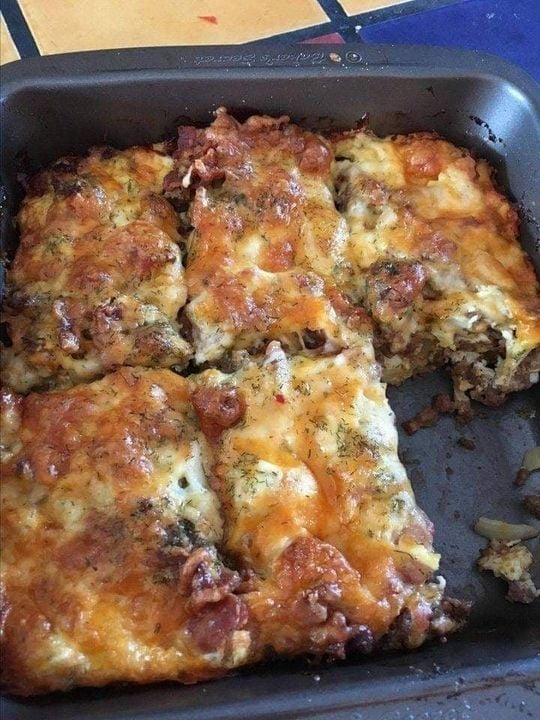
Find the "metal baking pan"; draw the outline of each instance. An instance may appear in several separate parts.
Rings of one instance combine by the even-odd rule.
[[[256,47],[159,48],[85,53],[29,59],[2,68],[3,123],[1,161],[5,191],[3,237],[5,253],[12,255],[16,242],[12,219],[21,195],[16,176],[21,169],[36,168],[68,153],[79,153],[96,143],[126,146],[172,135],[178,122],[209,122],[213,109],[224,104],[240,117],[256,112],[291,115],[294,120],[312,128],[350,127],[367,116],[370,128],[379,133],[433,130],[487,158],[497,169],[499,182],[521,209],[523,245],[540,266],[540,89],[525,73],[494,57],[462,51],[422,47],[357,45]],[[519,522],[527,519],[512,481],[525,450],[540,443],[538,391],[517,394],[502,409],[484,409],[468,427],[459,429],[449,417],[412,437],[401,436],[401,451],[419,501],[434,522],[436,546],[443,556],[442,569],[453,596],[474,600],[474,610],[468,628],[445,645],[431,644],[413,652],[374,657],[361,661],[314,666],[300,660],[249,668],[232,677],[188,687],[170,683],[153,686],[79,690],[32,700],[4,699],[3,710],[5,720],[33,718],[60,720],[94,718],[126,719],[265,718],[445,719],[536,717],[540,716],[540,602],[527,606],[507,603],[503,582],[474,570],[474,562],[484,541],[473,533],[471,526],[480,513]],[[410,417],[448,382],[442,374],[411,381],[388,392],[399,422]],[[463,434],[475,439],[476,450],[469,451],[456,443]]]

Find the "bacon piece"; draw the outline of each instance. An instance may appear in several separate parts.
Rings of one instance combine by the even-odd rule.
[[[123,306],[114,301],[109,301],[98,306],[94,314],[95,322],[95,326],[98,333],[107,333],[116,328],[116,323],[122,319],[124,312]]]
[[[440,149],[440,142],[432,135],[422,133],[402,138],[403,145],[402,149],[405,165],[405,172],[409,177],[421,179],[435,179],[444,168],[445,158]]]
[[[179,126],[177,130],[177,151],[184,151],[194,147],[199,139],[201,132],[200,130],[193,126]]]
[[[411,610],[405,607],[392,623],[388,632],[379,642],[383,650],[392,649],[399,649],[407,646],[407,643],[413,627],[413,618]]]
[[[200,184],[207,186],[225,177],[225,169],[220,166],[220,162],[216,149],[210,148],[203,158],[198,158],[194,160],[192,171],[193,176],[199,177]]]
[[[358,625],[351,628],[352,635],[347,642],[346,647],[346,651],[347,655],[369,654],[373,651],[375,640],[373,633],[369,627],[365,625]]]
[[[329,617],[329,608],[336,604],[341,596],[341,589],[336,582],[319,583],[315,588],[304,591],[296,601],[292,604],[290,612],[291,618],[295,620],[298,624],[305,626],[318,625],[327,621]]]
[[[337,200],[337,205],[340,210],[344,211],[354,196],[358,196],[365,200],[366,203],[371,206],[379,207],[388,202],[390,195],[389,190],[381,183],[362,173],[357,176],[351,183],[342,175],[338,177],[338,182],[339,192]]]
[[[191,400],[203,431],[207,438],[213,442],[217,441],[222,431],[235,425],[245,416],[245,402],[239,391],[233,388],[215,388],[207,387],[196,390],[191,396]]]
[[[413,513],[411,522],[405,528],[402,535],[414,539],[418,544],[430,545],[433,539],[434,529],[434,525],[425,512],[421,508],[416,507]]]
[[[200,547],[193,551],[183,565],[180,577],[180,588],[183,593],[190,596],[190,606],[197,610],[208,604],[220,602],[228,595],[238,587],[241,581],[239,574],[225,567],[219,562],[214,548]]]
[[[408,308],[421,293],[426,281],[426,274],[422,265],[418,262],[392,262],[386,261],[372,266],[367,282],[368,293],[367,298],[374,316],[381,319],[399,314]]]
[[[457,246],[455,242],[446,237],[440,231],[435,231],[424,238],[419,244],[422,258],[435,261],[439,260],[445,262],[451,260],[457,251]]]
[[[328,297],[332,306],[337,313],[345,318],[349,328],[354,329],[370,328],[372,324],[370,317],[362,307],[356,305],[344,294],[334,288],[330,288],[327,292]]]
[[[350,628],[347,623],[347,619],[342,612],[332,612],[327,622],[322,625],[316,626],[310,633],[310,642],[314,648],[324,648],[324,655],[329,655],[341,659],[345,659],[345,644],[350,635]]]
[[[443,597],[440,604],[434,609],[432,617],[430,621],[430,632],[437,637],[445,638],[447,634],[455,631],[463,626],[471,612],[472,602],[447,597]]]
[[[324,597],[327,602],[329,595],[330,585],[349,576],[354,576],[355,572],[342,554],[333,546],[314,538],[299,538],[282,553],[276,575],[277,585],[291,593],[294,588],[314,586],[318,587],[320,596],[321,585],[324,584],[325,592]]]
[[[189,620],[188,629],[199,649],[203,652],[213,652],[223,645],[233,632],[244,627],[248,620],[248,609],[244,602],[237,596],[229,594],[220,602],[206,605],[202,610]]]
[[[180,581],[180,589],[185,594],[189,594],[193,588],[200,589],[213,585],[212,567],[216,562],[216,556],[209,548],[201,547],[193,551],[187,559],[183,566]]]
[[[527,573],[521,580],[510,582],[508,586],[508,592],[505,598],[511,601],[525,604],[529,604],[535,601],[538,597],[540,592],[536,587],[529,574]]]
[[[317,136],[307,136],[300,162],[300,167],[304,172],[317,173],[321,174],[329,170],[332,158],[331,154],[329,150]]]
[[[175,197],[179,191],[180,197],[189,195],[188,190],[184,183],[184,179],[192,163],[195,159],[203,157],[210,147],[205,135],[205,131],[192,126],[179,126],[177,130],[177,137],[176,148],[172,155],[177,161],[173,170],[166,175],[163,182],[163,188],[165,193],[170,193]],[[190,184],[198,184],[193,182],[190,179]]]

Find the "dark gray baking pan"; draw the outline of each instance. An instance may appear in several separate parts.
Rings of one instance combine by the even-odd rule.
[[[11,221],[21,194],[16,178],[17,172],[39,167],[67,153],[78,153],[99,142],[120,146],[149,142],[173,134],[176,125],[187,120],[208,122],[215,108],[225,104],[240,117],[255,111],[291,115],[294,120],[315,128],[350,127],[367,116],[372,129],[380,133],[433,130],[489,159],[497,169],[499,183],[512,195],[522,211],[522,243],[539,264],[540,156],[540,90],[526,74],[496,58],[474,53],[426,47],[340,45],[336,46],[167,48],[85,53],[25,60],[2,68],[3,138],[1,160],[6,190],[3,238],[8,255],[13,252],[16,240]],[[449,417],[412,437],[401,436],[401,451],[420,503],[436,524],[436,542],[451,595],[475,601],[469,628],[443,645],[428,645],[416,651],[330,665],[312,666],[301,660],[254,667],[229,678],[188,687],[172,684],[79,691],[32,700],[5,699],[3,718],[78,719],[297,718],[375,720],[469,720],[489,717],[494,720],[540,716],[540,602],[527,606],[506,602],[503,582],[474,570],[474,562],[485,542],[470,529],[479,514],[516,521],[530,521],[520,504],[520,491],[511,484],[526,449],[539,444],[538,397],[534,390],[514,396],[503,409],[484,409],[469,426],[460,429]],[[389,393],[399,422],[409,418],[448,382],[442,374],[411,381]],[[457,443],[463,435],[473,439],[477,448],[471,452]]]

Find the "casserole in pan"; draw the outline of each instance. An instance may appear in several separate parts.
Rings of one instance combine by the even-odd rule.
[[[171,50],[110,53],[41,60],[51,75],[32,79],[32,62],[14,67],[3,90],[6,128],[3,162],[7,172],[8,208],[17,204],[14,168],[23,151],[31,162],[44,164],[63,154],[83,151],[90,145],[106,142],[118,146],[150,142],[161,134],[170,134],[179,114],[199,122],[208,120],[210,111],[223,104],[244,112],[255,110],[276,115],[286,110],[294,119],[314,128],[350,127],[367,112],[371,128],[378,133],[432,130],[487,157],[499,169],[499,178],[524,207],[523,242],[530,253],[534,243],[534,209],[538,193],[537,157],[525,151],[524,137],[537,144],[536,90],[521,73],[484,59],[482,72],[474,68],[470,56],[438,51],[438,70],[433,70],[427,50],[342,48],[301,52],[293,50],[247,52],[233,56],[218,49],[190,51],[181,55]],[[532,392],[513,398],[505,408],[489,414],[488,418],[506,418],[505,437],[515,428],[506,456],[494,469],[484,453],[501,439],[490,435],[489,422],[474,421],[477,445],[486,461],[485,481],[479,458],[473,483],[464,475],[469,460],[455,448],[456,437],[450,426],[440,425],[428,441],[420,437],[401,443],[411,467],[429,477],[429,486],[423,489],[421,477],[416,483],[417,494],[435,522],[440,546],[449,566],[446,572],[454,593],[475,601],[475,611],[469,632],[453,644],[452,663],[467,638],[483,637],[486,625],[500,631],[516,621],[511,633],[516,649],[514,670],[531,670],[538,610],[512,606],[496,600],[496,585],[482,584],[471,569],[479,542],[468,529],[477,514],[501,515],[501,509],[519,516],[519,499],[511,485],[512,467],[518,468],[524,450],[536,443],[534,419],[525,430],[526,403],[533,403]],[[390,393],[399,420],[415,413],[410,403],[417,393],[429,394],[441,380],[433,377]],[[320,669],[321,683],[331,676],[347,681],[354,669],[364,675],[403,659],[375,659],[372,664]],[[178,688],[169,708],[188,709],[213,693],[210,686],[203,690]],[[244,677],[241,682],[265,682],[275,673],[301,670],[278,666]],[[334,708],[355,704],[354,688],[343,686],[340,698],[333,696]],[[286,693],[278,700],[284,713],[293,713],[301,696]],[[18,713],[41,712],[55,700],[50,698],[37,705],[12,705]],[[497,488],[495,505],[486,506],[481,483]],[[444,662],[444,648],[428,648],[413,661],[435,654]],[[234,712],[234,704],[208,709],[208,716]],[[244,712],[254,715],[271,711],[253,701]],[[317,693],[313,702],[327,707],[332,693]],[[159,689],[143,691],[151,706]],[[67,710],[66,700],[54,709],[56,714]],[[493,674],[493,667],[484,667],[479,676]],[[387,55],[399,54],[402,61],[390,62]],[[438,485],[442,469],[447,483]],[[130,70],[133,63],[145,69]],[[378,682],[368,684],[374,693]],[[105,702],[103,692],[96,702]],[[469,504],[470,516],[462,505]],[[139,697],[138,690],[128,697]]]

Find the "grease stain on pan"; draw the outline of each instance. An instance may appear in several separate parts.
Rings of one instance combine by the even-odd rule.
[[[499,143],[506,147],[506,144],[503,139],[497,136],[493,131],[488,123],[475,115],[469,115],[469,119],[473,121],[477,126],[482,127],[486,129],[488,133],[488,140],[493,143]]]

